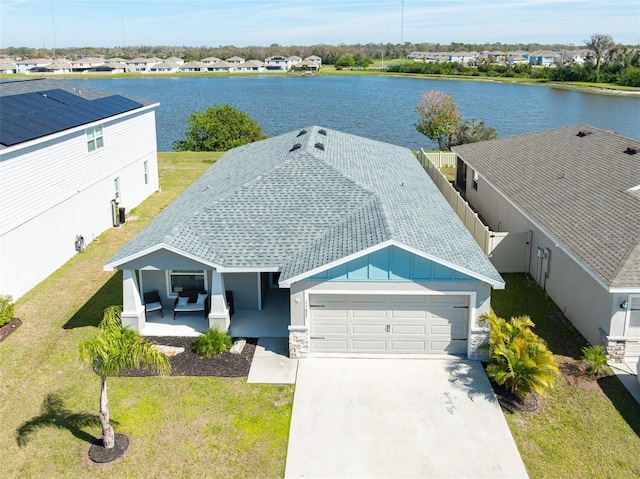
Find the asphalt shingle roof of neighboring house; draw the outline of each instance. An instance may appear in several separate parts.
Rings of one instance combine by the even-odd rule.
[[[282,271],[281,280],[287,280],[389,240],[405,245],[429,257],[498,286],[505,284],[409,149],[314,126],[230,150],[108,262],[107,267],[118,266],[163,244],[217,266],[232,268],[257,268],[278,267]]]
[[[606,285],[612,287],[640,287],[640,190],[635,188],[640,187],[640,140],[635,140],[590,126],[580,125],[453,147],[454,152],[556,240],[560,246],[572,254]],[[632,154],[628,148],[638,148],[638,153]]]

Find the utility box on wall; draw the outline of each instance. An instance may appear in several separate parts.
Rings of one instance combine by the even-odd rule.
[[[126,221],[126,209],[123,207],[119,207],[119,222],[121,225],[125,223]]]
[[[119,227],[120,225],[120,218],[119,207],[117,202],[115,199],[111,200],[111,209],[112,223],[114,227]]]

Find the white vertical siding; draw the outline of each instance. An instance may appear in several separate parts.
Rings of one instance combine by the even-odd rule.
[[[0,218],[0,294],[10,294],[16,299],[49,275],[76,253],[74,241],[77,234],[84,236],[87,244],[112,225],[110,202],[114,197],[113,179],[120,177],[120,205],[130,210],[158,189],[157,151],[155,129],[155,111],[148,110],[103,122],[104,147],[88,153],[84,129],[26,147],[0,150],[0,204],[4,207]],[[144,183],[144,161],[148,161],[149,183]]]

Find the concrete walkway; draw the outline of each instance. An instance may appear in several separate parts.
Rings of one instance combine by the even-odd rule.
[[[458,359],[335,359],[324,358],[300,360],[292,415],[285,478],[525,478],[527,474],[506,422],[480,363]]]
[[[298,365],[298,360],[288,358],[288,338],[259,338],[258,343],[253,358],[247,380],[247,383],[269,384],[295,384]]]
[[[640,383],[638,380],[637,361],[633,361],[618,363],[611,361],[610,360],[609,365],[619,379],[637,401],[640,403]]]

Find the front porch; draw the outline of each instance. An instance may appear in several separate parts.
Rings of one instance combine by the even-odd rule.
[[[236,310],[230,320],[229,332],[232,337],[255,338],[271,337],[276,338],[289,338],[288,328],[290,320],[289,289],[277,289],[271,288],[264,299],[262,310]],[[158,311],[147,313],[145,323],[141,332],[142,336],[154,336],[158,337],[167,336],[194,337],[198,336],[209,328],[209,320],[204,318],[202,313],[178,313],[174,321],[173,316],[173,309],[163,309],[163,315]]]

